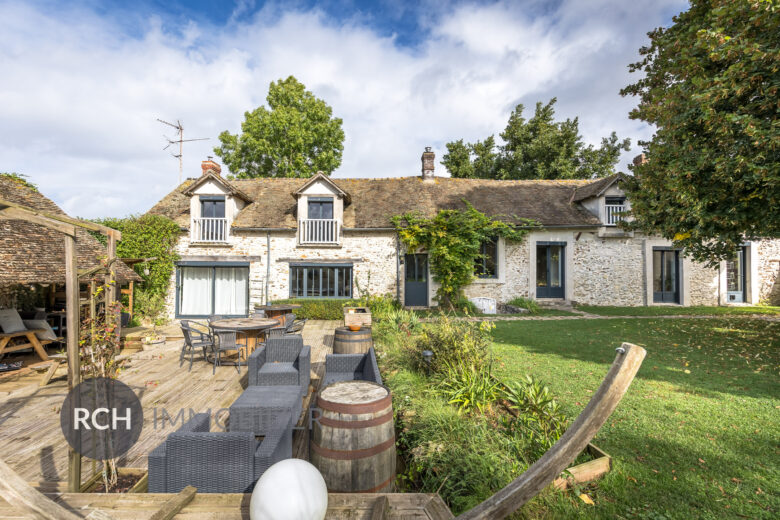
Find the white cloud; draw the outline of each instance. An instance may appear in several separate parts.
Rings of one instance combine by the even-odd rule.
[[[621,137],[648,138],[652,130],[626,117],[636,100],[619,97],[618,90],[633,80],[626,71],[649,30],[666,22],[669,15],[685,8],[681,2],[567,2],[541,17],[511,2],[482,6],[465,5],[430,15],[430,37],[414,49],[400,48],[392,37],[379,36],[356,19],[338,24],[317,10],[281,12],[265,7],[248,22],[234,22],[250,2],[241,3],[226,29],[189,23],[169,29],[160,18],[139,19],[141,34],[128,34],[127,25],[78,7],[55,12],[14,2],[0,4],[4,28],[0,35],[0,56],[4,79],[0,86],[0,169],[27,174],[47,194],[73,215],[98,216],[144,212],[177,184],[178,163],[164,151],[163,132],[172,135],[156,118],[183,121],[186,138],[211,137],[210,141],[185,144],[185,176],[196,176],[222,130],[238,131],[244,112],[264,103],[269,82],[292,74],[327,101],[344,121],[346,137],[344,160],[335,177],[412,175],[418,173],[420,152],[430,144],[441,158],[445,142],[462,137],[469,141],[502,131],[510,111],[518,101],[532,108],[535,101],[558,96],[558,117],[579,117],[585,140],[595,144],[612,129]]]

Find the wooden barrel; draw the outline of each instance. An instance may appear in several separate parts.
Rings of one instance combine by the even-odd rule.
[[[333,345],[333,354],[359,354],[366,353],[373,344],[371,327],[362,327],[357,331],[352,331],[347,327],[340,327],[335,329]]]
[[[314,423],[310,454],[310,459],[323,476],[330,492],[358,492],[371,493],[392,492],[396,473],[396,454],[391,393],[386,387],[369,381],[343,381],[330,385],[320,392],[317,403],[321,417]]]

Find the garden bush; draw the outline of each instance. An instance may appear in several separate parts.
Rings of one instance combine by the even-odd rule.
[[[488,359],[490,342],[490,332],[494,326],[491,322],[485,321],[478,323],[455,319],[442,315],[424,327],[417,341],[415,351],[411,352],[413,361],[420,369],[421,355],[422,350],[431,350],[433,354],[429,369],[435,373],[445,373],[454,368],[470,368],[481,369]]]
[[[276,300],[272,302],[273,304],[290,303],[298,304],[302,307],[294,311],[297,317],[316,320],[343,320],[343,308],[347,306],[357,307],[355,306],[369,307],[372,314],[372,319],[379,320],[385,318],[400,307],[391,295],[383,295],[379,296],[368,296],[358,299],[299,298]]]
[[[509,305],[525,309],[531,314],[537,314],[540,308],[537,302],[532,299],[523,297],[517,297],[506,303]]]

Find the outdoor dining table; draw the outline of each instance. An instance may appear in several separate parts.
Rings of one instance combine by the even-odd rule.
[[[259,336],[266,330],[278,326],[279,324],[278,320],[270,318],[259,318],[249,317],[247,318],[228,318],[212,321],[210,325],[213,329],[220,330],[229,330],[239,332],[244,336],[247,349],[246,356],[250,355],[254,350],[258,341]]]
[[[276,318],[281,317],[290,312],[301,307],[301,304],[274,304],[272,305],[263,305],[254,307],[258,310],[261,310],[265,312],[266,317],[271,318]]]

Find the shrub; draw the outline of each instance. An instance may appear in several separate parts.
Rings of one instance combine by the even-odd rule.
[[[420,353],[427,349],[433,352],[430,368],[434,373],[446,373],[450,367],[482,369],[488,357],[491,336],[490,332],[494,326],[491,322],[482,322],[478,323],[452,319],[444,314],[435,321],[425,326],[416,344],[416,352],[413,359],[419,364],[422,360]]]
[[[377,320],[381,320],[387,318],[397,311],[401,309],[400,305],[395,298],[390,294],[384,294],[386,295],[374,296],[368,296],[361,299],[363,306],[368,306],[372,314],[372,319]]]
[[[343,307],[348,306],[359,306],[361,301],[350,299],[316,299],[294,298],[274,301],[275,304],[286,303],[292,303],[301,305],[301,307],[293,311],[298,318],[303,318],[317,320],[339,320],[343,319]]]
[[[505,383],[501,386],[500,393],[505,400],[509,409],[516,413],[514,418],[505,418],[504,424],[509,434],[519,436],[524,439],[529,446],[534,459],[539,457],[556,443],[566,428],[566,419],[559,406],[549,391],[547,386],[527,375],[525,380]]]
[[[475,367],[448,367],[445,376],[439,383],[439,389],[445,396],[450,404],[456,405],[460,411],[470,412],[477,411],[481,413],[490,408],[498,398],[501,392],[501,383],[492,376],[490,365],[485,365],[479,368]]]
[[[466,298],[459,298],[454,306],[456,311],[459,311],[471,315],[475,315],[479,314],[479,310],[475,304]]]
[[[523,297],[517,297],[506,303],[509,305],[521,308],[528,310],[530,314],[537,314],[540,308],[537,302],[532,299]]]
[[[165,299],[164,294],[157,293],[150,290],[140,289],[135,291],[135,300],[134,305],[136,314],[144,321],[148,322],[155,326],[163,325],[166,321],[165,312]]]

